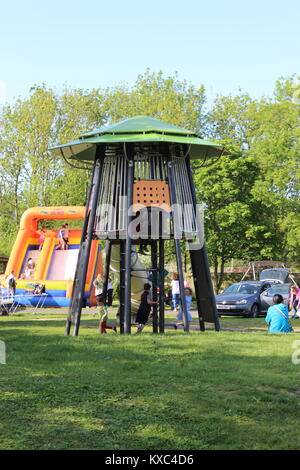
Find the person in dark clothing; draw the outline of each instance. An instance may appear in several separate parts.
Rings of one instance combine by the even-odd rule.
[[[149,283],[145,283],[147,284],[144,284],[144,291],[142,295],[141,296],[141,300],[139,308],[137,312],[136,321],[137,325],[137,329],[136,334],[137,334],[141,333],[147,322],[150,314],[152,305],[156,304],[157,302],[152,300],[151,293],[151,286]]]
[[[108,279],[107,290],[107,306],[111,307],[113,303],[113,286],[112,281],[109,277]]]

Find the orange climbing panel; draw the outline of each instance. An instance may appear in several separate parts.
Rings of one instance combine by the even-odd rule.
[[[134,183],[133,188],[133,209],[135,212],[139,210],[143,207],[160,207],[170,213],[171,209],[169,186],[165,181],[151,180],[139,180]]]

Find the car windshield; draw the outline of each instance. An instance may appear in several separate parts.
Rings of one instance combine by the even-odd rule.
[[[256,294],[259,290],[259,285],[254,283],[235,283],[230,286],[222,292],[222,295],[235,294]]]
[[[288,294],[290,289],[290,285],[292,284],[282,284],[274,286],[269,289],[268,290],[268,295],[272,296],[276,294],[282,294],[280,295]]]

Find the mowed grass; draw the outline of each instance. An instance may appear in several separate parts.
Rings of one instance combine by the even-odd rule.
[[[270,335],[267,331],[264,319],[246,319],[227,317],[221,319],[223,329],[220,333],[210,329],[203,333],[192,331],[188,334],[168,329],[165,335],[153,335],[148,327],[141,335],[122,336],[113,332],[100,336],[97,329],[98,319],[84,313],[79,337],[64,337],[65,311],[44,309],[36,316],[24,311],[10,317],[0,317],[0,340],[5,341],[7,353],[6,364],[0,365],[0,449],[84,449],[121,450],[270,449],[300,449],[299,421],[300,366],[292,364],[293,342],[300,338],[297,333]]]

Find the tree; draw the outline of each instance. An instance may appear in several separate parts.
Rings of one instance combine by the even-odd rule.
[[[205,238],[209,256],[214,272],[215,291],[219,291],[224,279],[224,269],[227,263],[233,258],[247,260],[251,259],[261,247],[261,241],[269,236],[263,223],[259,220],[257,204],[250,195],[257,173],[257,169],[252,160],[247,158],[237,150],[232,154],[223,156],[216,164],[204,169],[195,170],[195,181],[199,202],[203,202],[204,210]]]
[[[273,231],[276,242],[275,254],[284,261],[294,261],[299,260],[300,252],[299,235],[300,227],[299,223],[300,201],[300,143],[299,139],[300,131],[299,123],[300,119],[300,90],[299,81],[295,81],[295,77],[277,81],[273,98],[268,100],[261,100],[256,117],[257,125],[255,136],[250,154],[257,163],[259,168],[260,176],[255,182],[252,193],[254,198],[267,209],[268,218]]]
[[[168,122],[172,124],[199,132],[202,131],[205,121],[204,109],[205,99],[204,86],[197,88],[191,84],[184,80],[180,81],[176,73],[172,76],[165,78],[162,71],[155,73],[151,73],[149,69],[143,74],[139,75],[133,87],[121,86],[106,90],[105,97],[103,105],[109,122],[115,122],[138,115],[145,115]]]
[[[3,233],[9,233],[9,243],[3,243],[0,247],[2,252],[9,253],[12,241],[17,230],[22,213],[29,207],[36,206],[85,204],[86,184],[90,178],[90,174],[70,168],[64,161],[58,158],[48,149],[58,142],[64,142],[75,139],[79,134],[103,125],[104,118],[99,104],[102,100],[99,90],[93,90],[89,92],[82,90],[65,90],[61,96],[56,95],[53,90],[44,85],[33,87],[28,98],[23,100],[19,99],[12,105],[3,107],[0,117],[0,157],[2,170],[0,178],[0,234],[2,226]]]

